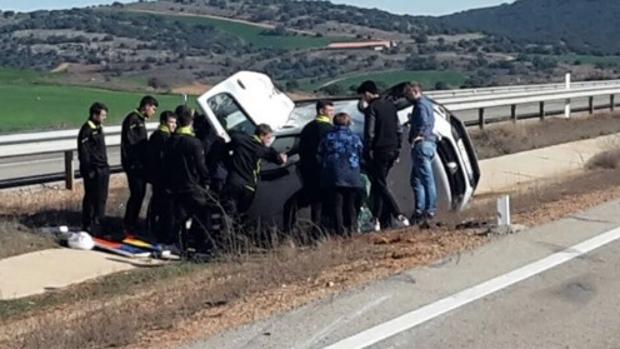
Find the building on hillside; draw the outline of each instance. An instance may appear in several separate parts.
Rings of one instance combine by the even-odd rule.
[[[332,50],[342,50],[365,49],[369,49],[377,51],[381,51],[385,49],[389,49],[397,46],[397,43],[394,41],[383,40],[381,41],[376,41],[354,42],[338,42],[332,43],[327,46],[327,49]]]

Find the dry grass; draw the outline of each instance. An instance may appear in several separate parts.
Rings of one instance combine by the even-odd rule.
[[[426,265],[481,245],[489,240],[482,229],[456,230],[454,225],[467,219],[490,220],[494,218],[494,204],[488,200],[477,203],[467,212],[447,218],[448,226],[431,231],[420,231],[412,229],[360,236],[348,239],[331,238],[310,246],[297,246],[291,241],[277,243],[275,248],[257,253],[233,256],[205,265],[180,264],[163,268],[125,273],[70,288],[65,292],[22,300],[20,304],[39,303],[38,307],[14,308],[12,312],[0,312],[0,348],[93,348],[116,347],[141,348],[167,348],[198,336],[210,335],[324,298],[346,289],[376,280],[416,266]],[[513,193],[515,221],[528,225],[538,225],[593,206],[620,196],[620,172],[616,170],[596,170],[558,182],[537,185],[524,192]],[[0,310],[15,303],[0,303]]]
[[[615,149],[613,150],[609,150],[601,153],[597,155],[589,161],[586,167],[591,170],[596,169],[616,169],[620,168],[620,149]]]
[[[488,126],[485,130],[471,130],[470,134],[478,155],[482,159],[500,156],[579,140],[588,139],[620,132],[620,113],[602,113],[589,116],[575,117],[571,119],[547,119],[541,122],[535,121],[530,122],[506,123]]]

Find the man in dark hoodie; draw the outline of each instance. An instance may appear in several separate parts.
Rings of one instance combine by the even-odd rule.
[[[149,233],[153,237],[159,242],[166,244],[172,244],[175,238],[171,231],[172,215],[172,207],[170,197],[166,189],[164,174],[166,170],[167,164],[165,160],[165,155],[169,141],[177,126],[177,118],[174,112],[170,111],[164,111],[160,117],[160,124],[157,130],[152,133],[148,141],[147,147],[148,157],[148,176],[152,189],[152,193],[147,214],[147,225]]]
[[[102,126],[107,117],[108,110],[106,106],[100,103],[95,103],[90,107],[88,120],[81,128],[78,135],[78,155],[80,172],[84,179],[84,193],[82,213],[82,230],[87,231],[93,235],[98,236],[102,234],[101,227],[101,221],[104,217],[108,193],[109,178],[110,174],[106,150],[105,137]]]
[[[129,198],[127,202],[124,219],[125,235],[133,235],[137,229],[138,220],[143,201],[146,193],[147,177],[147,132],[145,123],[147,119],[154,117],[156,113],[158,105],[158,101],[149,95],[142,98],[139,108],[127,115],[122,124],[121,139],[121,161],[123,169],[126,173],[130,192]]]
[[[204,145],[196,136],[193,129],[193,115],[192,110],[185,106],[180,106],[175,111],[177,118],[178,127],[169,140],[165,157],[166,167],[165,183],[171,194],[175,207],[174,229],[177,234],[184,223],[190,218],[195,218],[201,222],[194,222],[199,225],[207,226],[208,216],[208,206],[211,201],[211,197],[208,188],[209,174],[206,166]],[[204,243],[204,239],[199,242]]]
[[[301,176],[302,188],[291,197],[284,205],[284,215],[283,219],[285,231],[290,231],[294,225],[299,207],[310,206],[311,212],[311,220],[317,226],[321,226],[321,221],[323,201],[323,197],[321,187],[321,167],[317,157],[319,145],[324,136],[333,129],[332,120],[335,113],[335,109],[332,101],[328,100],[319,100],[316,105],[316,118],[305,126],[301,131],[299,143],[299,153],[300,159],[298,169]]]
[[[374,227],[375,231],[391,226],[392,217],[397,219],[403,226],[408,226],[409,222],[400,209],[388,187],[387,178],[391,169],[399,157],[402,135],[402,128],[399,120],[396,106],[389,100],[381,98],[376,84],[372,81],[364,81],[357,90],[363,103],[367,105],[363,111],[365,116],[364,131],[364,150],[363,154],[367,173],[371,182],[372,211],[374,220]]]

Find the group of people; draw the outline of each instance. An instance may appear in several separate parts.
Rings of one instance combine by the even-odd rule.
[[[184,105],[179,106],[173,111],[161,112],[159,126],[149,138],[145,121],[154,117],[158,107],[158,100],[148,95],[141,100],[138,108],[127,115],[122,124],[121,139],[121,163],[127,178],[129,194],[123,221],[125,235],[134,235],[145,232],[139,226],[139,218],[149,183],[152,193],[147,212],[146,235],[164,244],[173,245],[178,243],[179,233],[185,223],[192,217],[208,229],[210,208],[217,206],[233,217],[240,217],[250,208],[258,182],[259,163],[262,159],[279,164],[287,163],[287,155],[279,153],[269,146],[274,139],[273,130],[266,124],[257,125],[254,135],[234,131],[230,132],[231,141],[227,144],[215,137],[205,117]],[[96,102],[90,107],[88,120],[82,127],[78,136],[78,148],[80,172],[83,176],[85,193],[83,198],[82,229],[96,235],[103,235],[102,223],[105,213],[110,172],[102,125],[107,117],[108,109],[104,104]],[[218,175],[223,170],[225,175]]]
[[[261,159],[280,165],[287,163],[287,154],[280,153],[271,146],[275,137],[271,126],[265,124],[257,125],[253,136],[241,131],[229,130],[230,142],[226,143],[217,137],[204,116],[182,104],[173,111],[161,112],[159,128],[148,137],[146,121],[155,117],[159,102],[149,95],[140,100],[138,108],[127,115],[122,124],[121,141],[121,163],[127,177],[129,192],[123,223],[126,236],[140,231],[138,221],[149,183],[152,192],[147,214],[146,229],[151,237],[165,244],[178,244],[178,233],[190,218],[195,218],[208,229],[210,207],[219,206],[229,217],[243,217],[252,204],[259,180]],[[312,223],[340,234],[356,231],[360,208],[366,203],[372,213],[374,230],[392,226],[393,222],[406,226],[411,225],[389,190],[387,176],[400,156],[403,131],[394,102],[381,96],[375,82],[365,81],[357,90],[360,96],[360,109],[365,116],[363,138],[351,131],[352,117],[346,113],[336,113],[333,102],[321,99],[316,105],[317,117],[301,131],[298,150],[300,158],[298,167],[303,187],[285,203],[283,220],[285,231],[293,228],[299,208],[310,206]],[[94,103],[89,109],[89,118],[80,130],[78,137],[79,168],[84,180],[82,229],[101,236],[108,191],[110,171],[102,125],[107,117],[108,109],[103,103]],[[410,118],[409,140],[412,159],[411,183],[415,196],[415,212],[412,218],[414,224],[427,224],[436,214],[436,193],[432,165],[436,144],[432,103],[423,94],[421,84],[413,83],[405,85],[404,94],[414,105]],[[370,181],[370,195],[365,195],[365,177]]]
[[[388,186],[388,174],[400,157],[403,131],[396,105],[390,99],[382,98],[374,81],[364,81],[357,90],[360,97],[360,110],[364,115],[364,130],[362,139],[351,131],[351,116],[345,113],[336,113],[333,102],[321,99],[316,105],[317,117],[303,128],[300,136],[299,149],[300,162],[298,167],[303,187],[285,203],[283,219],[285,230],[291,230],[296,222],[297,211],[301,207],[310,207],[312,222],[319,227],[331,226],[337,234],[359,231],[358,218],[361,207],[367,204],[372,214],[372,223],[375,231],[390,227],[396,222],[402,226],[408,226],[412,223],[427,227],[436,214],[437,206],[437,195],[432,165],[435,156],[437,140],[433,132],[434,118],[432,102],[423,95],[422,86],[418,83],[405,84],[403,94],[414,106],[409,120],[411,125],[408,137],[412,159],[411,183],[415,196],[415,211],[410,221],[403,213]],[[370,182],[370,195],[366,195],[364,181],[366,177]]]

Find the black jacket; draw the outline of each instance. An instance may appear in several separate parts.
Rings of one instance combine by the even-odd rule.
[[[260,160],[263,159],[278,164],[282,164],[279,154],[274,148],[264,146],[258,138],[239,131],[233,131],[230,133],[231,141],[228,145],[228,150],[232,153],[228,159],[227,164],[228,172],[227,185],[244,186],[250,190],[254,190],[258,182],[260,171]]]
[[[367,156],[370,151],[377,152],[390,152],[399,150],[401,146],[402,128],[399,121],[396,107],[393,102],[383,98],[377,98],[371,102],[365,111],[364,138],[364,151]]]
[[[327,133],[333,129],[333,126],[327,117],[318,117],[318,118],[309,123],[302,129],[299,142],[299,155],[300,157],[299,168],[304,179],[311,178],[316,175],[317,184],[318,183],[320,171],[320,165],[317,158],[318,149],[321,141]]]
[[[124,120],[122,124],[121,143],[121,161],[124,171],[132,174],[145,175],[147,164],[147,132],[145,122],[145,117],[137,110],[130,113]]]
[[[150,183],[155,187],[161,188],[164,184],[164,176],[163,174],[166,168],[165,155],[168,143],[171,137],[171,133],[166,126],[160,126],[160,128],[151,134],[147,144],[148,162],[148,167],[147,176]]]
[[[169,141],[164,160],[165,161],[166,175],[165,186],[173,193],[187,193],[207,186],[209,177],[205,162],[205,151],[202,142],[192,134],[186,133],[181,129],[171,136]]]
[[[102,127],[89,120],[81,128],[78,135],[78,154],[80,171],[84,177],[91,175],[96,170],[109,167],[108,163],[105,140],[105,136]]]

